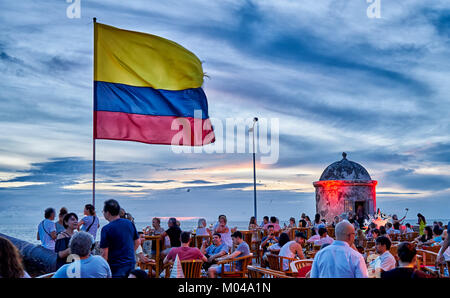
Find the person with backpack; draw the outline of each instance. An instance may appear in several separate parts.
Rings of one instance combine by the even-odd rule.
[[[100,227],[99,220],[99,219],[96,215],[95,207],[91,204],[86,204],[85,206],[84,213],[85,217],[83,217],[80,222],[79,220],[78,226],[78,230],[86,231],[87,232],[93,236],[94,240],[95,241],[98,228]]]

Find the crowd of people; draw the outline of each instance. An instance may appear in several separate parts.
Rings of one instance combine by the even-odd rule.
[[[306,247],[318,247],[308,276],[312,278],[335,278],[342,277],[353,278],[375,276],[385,278],[407,277],[418,278],[429,277],[425,273],[414,268],[416,263],[416,248],[437,246],[441,247],[437,259],[438,263],[450,262],[448,231],[442,222],[436,222],[431,226],[427,225],[425,217],[418,213],[418,235],[413,241],[397,243],[397,256],[391,254],[392,238],[415,232],[409,223],[403,225],[404,217],[400,219],[395,215],[384,225],[378,226],[373,222],[366,228],[360,216],[351,212],[338,215],[329,223],[317,213],[312,221],[304,212],[298,221],[292,217],[281,228],[279,218],[265,216],[259,225],[252,216],[247,229],[252,232],[252,242],[247,244],[242,233],[235,228],[229,228],[226,215],[220,215],[215,223],[207,227],[207,221],[202,218],[198,220],[198,226],[192,231],[183,231],[180,227],[180,222],[175,218],[169,218],[167,230],[162,227],[160,218],[153,218],[152,227],[148,226],[141,231],[137,231],[133,217],[122,208],[116,200],[106,200],[103,207],[103,217],[109,222],[100,230],[100,240],[96,241],[97,231],[100,227],[100,222],[93,205],[89,204],[85,205],[83,218],[79,219],[77,214],[61,207],[55,223],[56,212],[52,207],[44,210],[44,218],[38,225],[37,239],[41,241],[43,247],[56,253],[56,271],[52,277],[57,278],[79,277],[84,278],[143,278],[156,277],[157,272],[151,269],[141,270],[138,265],[155,262],[156,248],[156,240],[145,241],[145,235],[156,235],[164,244],[165,249],[161,251],[160,256],[164,266],[177,260],[198,260],[203,262],[202,268],[204,275],[210,278],[217,278],[223,271],[241,270],[243,261],[218,266],[219,262],[251,255],[252,245],[256,243],[261,253],[260,267],[269,267],[268,254],[276,254],[284,258],[281,267],[282,272],[290,270],[290,260],[306,259]],[[30,277],[23,265],[19,251],[9,240],[0,237],[0,277],[23,278]],[[192,232],[197,236],[209,236],[211,243],[205,239],[199,248],[190,244],[193,240]],[[364,248],[367,241],[372,241],[376,244],[373,253],[369,256]],[[327,233],[331,227],[334,232],[333,238]]]

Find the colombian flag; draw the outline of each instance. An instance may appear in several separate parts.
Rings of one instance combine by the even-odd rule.
[[[104,139],[134,141],[153,144],[167,144],[191,146],[201,146],[215,141],[213,129],[209,120],[207,99],[202,87],[204,74],[202,68],[201,61],[191,52],[174,42],[154,35],[124,30],[98,23],[94,23],[94,139]]]

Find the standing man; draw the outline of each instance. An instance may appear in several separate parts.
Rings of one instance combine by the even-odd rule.
[[[110,265],[112,276],[114,278],[126,278],[135,267],[136,262],[135,257],[135,252],[139,245],[139,238],[134,224],[129,220],[120,218],[119,213],[121,209],[119,203],[115,200],[112,199],[105,201],[103,212],[105,219],[110,223],[102,228],[101,234],[100,247],[102,250],[102,256]]]
[[[56,250],[55,249],[55,241],[57,237],[57,234],[55,224],[53,221],[55,218],[55,210],[52,208],[47,208],[44,213],[44,215],[45,219],[38,225],[37,240],[41,240],[42,244],[43,247],[52,251]]]
[[[354,249],[355,230],[352,224],[346,220],[344,220],[336,225],[335,233],[336,235],[336,239],[333,243],[322,249],[315,256],[311,272],[311,278],[367,278],[368,276],[367,268],[363,257],[359,252]]]

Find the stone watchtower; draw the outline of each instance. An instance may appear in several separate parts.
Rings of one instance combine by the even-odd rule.
[[[336,162],[328,166],[321,175],[320,180],[313,183],[316,190],[316,213],[318,213],[330,223],[336,215],[341,215],[342,213],[351,211],[355,214],[360,207],[363,210],[365,215],[373,215],[376,211],[376,193],[375,188],[378,182],[371,179],[370,175],[364,167],[357,163],[346,159],[347,155],[344,151],[342,160]]]

